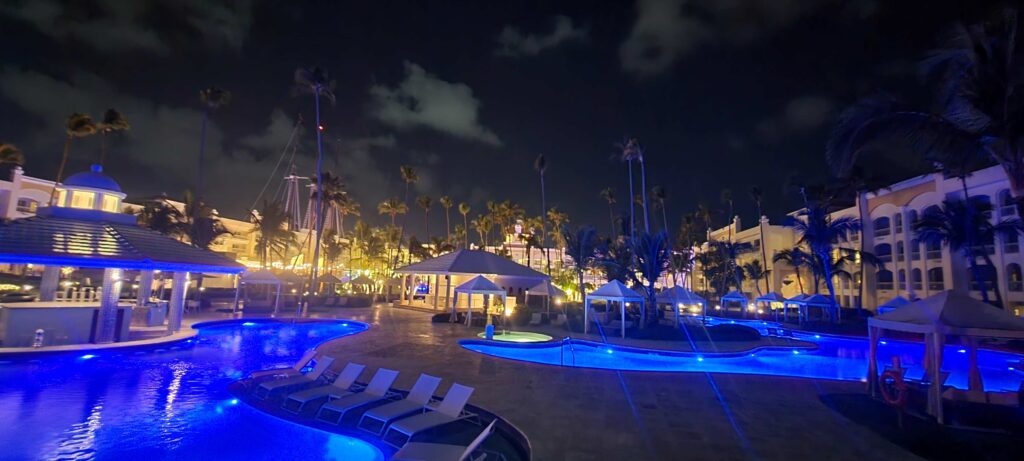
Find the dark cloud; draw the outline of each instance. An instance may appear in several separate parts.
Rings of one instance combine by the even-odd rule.
[[[758,123],[755,129],[756,134],[760,140],[770,143],[776,143],[794,135],[804,134],[820,127],[830,122],[836,110],[836,102],[826,97],[814,95],[805,95],[790,100],[786,103],[781,112]]]
[[[580,41],[587,39],[587,32],[585,28],[575,26],[571,18],[563,15],[559,15],[554,18],[554,27],[549,33],[543,34],[526,33],[513,26],[506,26],[498,36],[498,49],[494,52],[500,56],[512,57],[533,56],[567,42]]]

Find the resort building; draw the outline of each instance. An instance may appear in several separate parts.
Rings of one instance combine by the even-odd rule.
[[[873,309],[898,296],[910,299],[923,298],[948,290],[965,291],[981,299],[980,284],[970,281],[965,259],[945,246],[927,245],[915,238],[913,227],[926,210],[941,206],[945,199],[963,199],[963,187],[959,179],[933,173],[909,179],[861,196],[860,205],[834,211],[832,217],[849,216],[862,220],[862,231],[841,245],[853,249],[860,249],[860,239],[865,239],[865,248],[885,264],[881,269],[866,265],[869,270],[862,277],[858,267],[847,267],[852,277],[834,277],[837,301],[844,307],[856,307],[861,295],[860,282],[864,282],[862,307]],[[743,229],[737,217],[732,225],[709,231],[709,239],[751,243],[752,249],[741,254],[739,264],[762,258],[761,245],[765,245],[765,266],[769,271],[770,291],[776,291],[788,297],[799,294],[801,284],[806,292],[813,292],[813,279],[806,269],[801,270],[799,282],[794,267],[771,262],[775,254],[795,246],[800,237],[791,229],[762,218],[759,226]],[[1001,297],[1005,306],[1017,315],[1024,315],[1024,280],[1021,269],[1024,263],[1018,235],[1009,235],[990,242],[987,247],[992,266],[983,265],[982,270],[991,298]],[[972,200],[993,204],[994,211],[986,217],[993,223],[1017,218],[1005,173],[997,165],[974,172],[967,180],[967,192]],[[757,287],[754,280],[744,280],[742,290],[751,300],[764,289],[763,279]],[[694,289],[702,290],[704,281],[698,264],[692,278]],[[705,244],[701,250],[709,251]]]

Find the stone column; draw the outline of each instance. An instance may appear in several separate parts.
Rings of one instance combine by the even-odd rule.
[[[137,295],[137,306],[144,306],[148,301],[152,294],[152,287],[154,276],[153,270],[145,270],[140,272],[139,285]]]
[[[114,342],[118,327],[117,316],[118,310],[117,306],[121,285],[122,270],[114,268],[106,268],[103,273],[102,294],[100,301],[99,314],[97,320],[94,339],[94,342],[98,344]]]
[[[172,291],[169,306],[168,333],[173,334],[181,329],[184,306],[187,293],[188,279],[188,272],[184,272],[179,271],[173,273],[172,284]]]
[[[40,293],[39,298],[40,301],[54,301],[56,298],[56,293],[59,287],[60,266],[49,265],[44,267],[39,289]]]

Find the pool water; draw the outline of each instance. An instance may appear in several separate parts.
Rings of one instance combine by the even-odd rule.
[[[363,323],[330,321],[291,324],[274,321],[249,321],[243,322],[219,322],[199,326],[198,338],[177,348],[142,353],[106,351],[87,354],[53,356],[39,360],[0,362],[0,459],[139,460],[151,461],[168,459],[217,460],[294,459],[297,455],[311,459],[358,461],[384,461],[383,453],[371,443],[302,426],[272,417],[239,402],[226,390],[228,384],[254,370],[290,366],[305,351],[328,339],[359,333],[368,327]]]
[[[518,331],[505,331],[507,332],[496,331],[491,340],[518,343],[533,343],[550,341],[554,338],[548,335],[538,333]],[[486,338],[486,333],[479,333],[477,336],[481,338]]]
[[[860,338],[794,333],[794,338],[817,344],[817,349],[795,348],[775,348],[728,354],[659,351],[610,345],[584,340],[566,339],[560,342],[541,344],[501,344],[470,339],[459,341],[464,348],[485,354],[509,359],[565,366],[622,370],[650,371],[712,372],[783,376],[851,381],[864,380],[867,375],[868,344],[866,339]],[[978,358],[985,389],[991,391],[1001,390],[1017,391],[1024,380],[1023,355],[979,349]],[[921,363],[924,344],[890,340],[879,343],[878,358],[880,369],[891,363],[891,357],[899,356],[908,379],[921,379],[925,373]],[[967,388],[968,355],[965,350],[955,346],[946,346],[943,370],[952,372],[946,384],[963,389]]]

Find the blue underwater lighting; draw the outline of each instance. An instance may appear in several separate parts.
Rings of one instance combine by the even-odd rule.
[[[242,325],[246,327],[248,327],[257,326],[258,324],[254,322],[244,322]]]
[[[96,357],[96,355],[92,354],[86,354],[79,357],[82,360],[88,360]]]

